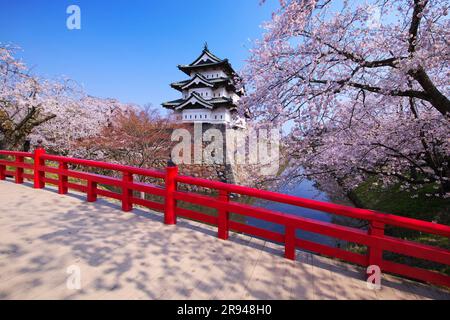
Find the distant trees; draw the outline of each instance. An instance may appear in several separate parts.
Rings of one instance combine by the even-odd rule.
[[[83,139],[95,136],[99,133],[101,128],[109,123],[116,112],[130,107],[112,99],[102,99],[89,96],[74,82],[68,79],[52,80],[43,79],[32,75],[25,65],[14,57],[14,49],[7,46],[0,46],[0,146],[5,149],[21,149],[26,139],[30,139],[34,146],[37,140],[42,140],[46,148],[58,153],[75,155],[81,153],[76,148],[78,142]]]
[[[450,186],[450,87],[449,2],[442,0],[376,0],[362,3],[350,1],[318,0],[280,0],[281,8],[265,26],[267,30],[262,39],[256,43],[244,75],[245,85],[250,93],[244,102],[255,118],[266,121],[293,124],[293,129],[286,142],[292,159],[290,175],[294,177],[334,177],[351,189],[371,176],[384,186],[399,182],[402,188],[413,190],[420,188],[425,184],[434,184],[434,195],[449,196]]]
[[[0,46],[0,148],[20,150],[26,140],[30,140],[32,146],[36,146],[39,140],[49,152],[66,155],[126,164],[137,167],[152,168],[165,166],[170,154],[170,137],[172,125],[168,119],[160,115],[155,108],[148,106],[141,108],[135,105],[121,103],[113,99],[102,99],[89,96],[71,80],[66,79],[51,81],[31,75],[25,64],[15,59],[13,49],[7,46]]]
[[[170,157],[171,144],[170,139],[173,125],[169,119],[160,115],[156,109],[148,105],[144,109],[130,108],[119,111],[112,117],[110,123],[101,129],[99,135],[92,139],[86,139],[79,145],[95,158],[138,167],[147,168],[158,168],[165,167],[167,161]]]

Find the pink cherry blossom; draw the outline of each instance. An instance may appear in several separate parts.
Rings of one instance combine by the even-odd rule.
[[[248,95],[242,101],[244,110],[248,110],[255,120],[292,125],[292,130],[286,138],[286,145],[292,162],[287,174],[291,177],[334,177],[350,190],[371,176],[384,185],[400,183],[403,189],[413,190],[432,182],[440,189],[435,195],[445,196],[450,190],[449,180],[450,136],[449,116],[450,68],[450,21],[448,15],[449,3],[445,0],[389,0],[364,2],[323,0],[281,0],[281,7],[265,25],[266,32],[254,45],[243,76]],[[375,24],[367,23],[376,8],[381,19]]]

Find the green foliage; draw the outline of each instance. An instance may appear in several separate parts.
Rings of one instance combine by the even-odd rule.
[[[446,199],[426,196],[435,190],[432,184],[426,185],[415,193],[418,197],[413,197],[413,193],[402,190],[396,185],[386,188],[375,185],[373,180],[369,179],[351,192],[350,196],[358,206],[382,212],[394,214],[427,221],[434,221],[441,224],[450,225],[450,199]],[[386,228],[386,234],[396,237],[443,248],[450,249],[450,238],[388,226]],[[423,268],[436,270],[450,275],[450,267],[389,252],[385,252],[384,257],[385,259]],[[348,249],[352,251],[359,251],[359,249],[349,247]]]
[[[429,197],[425,194],[431,194],[436,191],[431,184],[426,185],[415,193],[419,196],[415,197],[413,193],[406,191],[400,190],[399,185],[394,185],[387,188],[383,188],[373,184],[373,180],[369,179],[356,188],[352,193],[355,198],[357,205],[366,208],[387,213],[396,214],[421,220],[432,221],[443,224],[450,224],[450,199],[445,199],[434,197]]]

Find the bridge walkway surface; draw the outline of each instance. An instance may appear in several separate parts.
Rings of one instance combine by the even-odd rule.
[[[178,225],[164,225],[162,214],[144,209],[136,208],[131,212],[121,212],[119,204],[101,198],[95,203],[85,202],[85,196],[73,192],[61,197],[54,188],[33,189],[31,184],[15,184],[11,181],[0,181],[0,299],[450,299],[450,293],[443,289],[384,274],[380,290],[367,289],[363,268],[297,250],[297,259],[293,261],[283,258],[284,246],[232,232],[228,241],[217,239],[216,228],[186,219],[179,219]],[[76,274],[80,274],[80,288],[77,290]]]

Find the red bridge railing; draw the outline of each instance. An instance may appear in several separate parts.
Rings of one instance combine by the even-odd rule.
[[[15,157],[13,160],[0,159],[0,181],[9,176],[14,177],[16,183],[23,183],[24,179],[34,181],[34,188],[44,188],[46,183],[58,186],[58,193],[65,194],[71,189],[87,193],[87,201],[92,202],[100,196],[121,200],[123,211],[131,211],[134,205],[139,205],[158,211],[164,212],[164,223],[175,224],[177,217],[185,217],[217,226],[219,239],[228,239],[230,230],[247,234],[284,244],[286,258],[294,260],[297,248],[332,257],[363,266],[377,265],[383,272],[392,273],[435,284],[450,287],[450,276],[441,273],[383,259],[383,252],[388,251],[407,256],[430,261],[450,266],[450,251],[442,248],[422,244],[385,235],[384,230],[386,225],[398,227],[446,237],[450,237],[450,226],[362,209],[318,201],[262,190],[186,176],[178,175],[177,167],[167,167],[165,172],[103,162],[58,156],[46,154],[45,150],[37,148],[34,153],[6,151],[0,151],[0,155]],[[366,230],[358,229],[296,216],[236,202],[230,200],[230,194],[238,194],[368,221],[371,226]],[[368,250],[366,255],[297,238],[295,230],[302,230],[366,246]],[[230,219],[230,212],[248,217],[252,217],[284,226],[286,232],[280,233],[244,224]],[[69,169],[69,164],[89,168],[98,168],[115,171],[121,173],[121,179],[113,177]],[[217,191],[217,197],[182,191],[177,188],[178,184],[194,185]],[[177,205],[177,200],[216,209],[216,215],[211,215],[183,208]],[[134,180],[135,176],[142,176],[160,179],[164,182],[164,187],[147,183],[141,183]],[[164,198],[162,203],[134,197],[133,191],[138,191]],[[122,193],[114,192],[98,188],[98,184],[119,187]],[[69,182],[69,177],[84,181],[86,184]],[[54,173],[59,179],[47,178],[45,173]],[[55,167],[46,165],[46,161],[55,162],[59,165]],[[34,174],[24,173],[25,169],[31,170]]]

